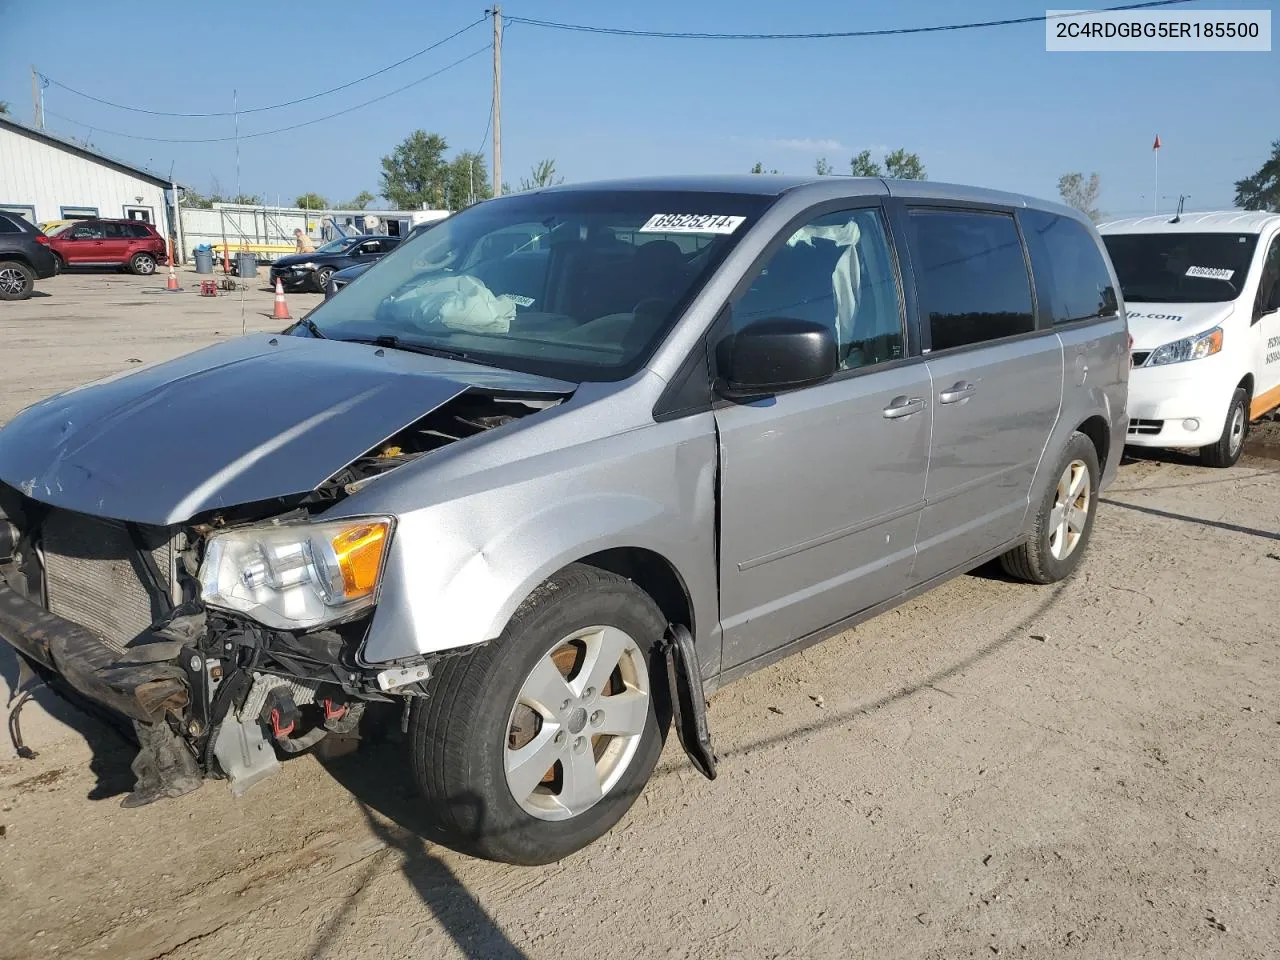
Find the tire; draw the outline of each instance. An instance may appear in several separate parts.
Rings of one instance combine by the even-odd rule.
[[[552,577],[521,604],[498,640],[442,662],[429,684],[429,696],[415,704],[409,734],[412,773],[427,806],[425,813],[441,842],[468,854],[513,864],[530,865],[554,862],[590,844],[614,826],[633,804],[657,764],[670,725],[670,707],[656,646],[667,624],[653,600],[626,578],[576,563]],[[620,636],[630,639],[611,674],[588,673],[585,665],[567,667],[561,660],[621,645]],[[547,690],[541,701],[581,694],[583,699],[555,704],[544,714],[521,702],[539,703],[528,691]],[[630,736],[591,734],[593,726],[604,728],[610,720],[638,733]],[[574,787],[591,782],[601,790],[597,800],[592,790],[577,791],[587,805],[573,811]],[[623,706],[609,703],[616,698],[585,684],[602,675]],[[535,760],[522,766],[518,750],[538,744]],[[569,773],[580,777],[586,762],[591,779],[570,780]],[[647,686],[647,700],[636,695]]]
[[[329,280],[334,271],[332,268],[326,268],[322,267],[315,271],[313,275],[313,282],[317,291],[323,294],[326,292]]]
[[[1089,437],[1077,432],[1072,435],[1058,461],[1052,476],[1057,478],[1040,502],[1028,540],[999,558],[1006,574],[1030,583],[1045,584],[1060,581],[1071,575],[1079,565],[1088,543],[1095,518],[1100,472],[1097,451]],[[1058,512],[1064,501],[1074,507],[1076,517],[1083,513],[1083,520],[1076,527],[1069,524],[1068,514]],[[1075,495],[1071,490],[1083,471],[1084,484]],[[1063,516],[1066,524],[1057,522],[1057,516]]]
[[[55,276],[65,272],[67,267],[65,260],[56,252],[51,254],[54,260]]]
[[[1236,464],[1242,455],[1249,425],[1249,396],[1243,388],[1237,388],[1233,394],[1224,424],[1222,434],[1216,442],[1200,448],[1199,452],[1202,465],[1215,468],[1227,468]]]
[[[0,261],[0,300],[11,301],[25,300],[30,297],[34,289],[35,273],[28,265],[19,261]]]
[[[130,259],[128,265],[130,272],[140,276],[148,276],[154,274],[156,269],[156,258],[150,253],[141,252],[133,255]]]

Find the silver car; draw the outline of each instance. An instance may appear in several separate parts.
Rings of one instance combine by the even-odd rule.
[[[1114,475],[1125,436],[1129,343],[1116,280],[1093,226],[1073,210],[1019,196],[932,183],[750,177],[626,181],[540,190],[479,204],[418,235],[284,334],[246,337],[38,402],[0,430],[0,636],[20,652],[28,674],[131,719],[140,747],[130,806],[184,793],[215,776],[239,793],[321,739],[356,735],[368,707],[390,701],[407,733],[407,763],[438,833],[471,854],[523,864],[553,861],[593,841],[623,817],[653,771],[670,727],[703,773],[716,775],[704,697],[723,685],[998,556],[1009,574],[1041,584],[1065,578],[1082,562],[1100,491]]]

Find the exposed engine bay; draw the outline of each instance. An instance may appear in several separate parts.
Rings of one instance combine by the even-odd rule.
[[[406,713],[414,698],[425,696],[434,664],[449,652],[425,656],[412,662],[365,664],[360,656],[377,596],[340,618],[309,629],[286,629],[211,601],[201,576],[213,541],[231,531],[308,521],[369,483],[453,443],[488,433],[563,402],[563,397],[507,395],[471,388],[437,407],[344,466],[310,493],[214,511],[168,527],[100,518],[51,505],[0,482],[0,629],[28,639],[22,647],[25,680],[41,679],[82,705],[104,706],[130,720],[141,750],[133,766],[138,782],[124,804],[134,806],[192,791],[206,778],[225,778],[238,794],[278,769],[281,756],[303,752],[331,735],[354,735],[370,702],[400,700]],[[22,748],[16,711],[9,726],[17,747]]]

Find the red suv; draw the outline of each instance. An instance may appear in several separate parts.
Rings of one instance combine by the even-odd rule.
[[[61,266],[123,266],[138,275],[149,275],[154,273],[158,264],[168,264],[166,243],[150,223],[132,220],[86,219],[67,226],[50,237],[50,246],[59,259]]]

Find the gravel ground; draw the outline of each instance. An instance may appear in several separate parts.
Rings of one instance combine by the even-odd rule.
[[[1280,700],[1280,637],[1267,584],[1280,572],[1280,462],[1252,455],[1231,471],[1208,471],[1172,455],[1127,462],[1103,501],[1086,563],[1070,582],[1046,589],[1011,583],[986,568],[723,690],[710,705],[722,776],[712,784],[698,777],[673,744],[632,813],[597,845],[554,866],[521,869],[470,860],[422,841],[400,745],[389,740],[349,758],[300,757],[239,801],[215,782],[186,797],[127,812],[117,802],[129,785],[129,751],[106,728],[43,696],[23,717],[37,760],[16,760],[6,742],[0,758],[0,957],[154,958],[649,957],[1274,957],[1280,954]],[[270,327],[271,294],[259,289],[208,301],[194,297],[189,273],[185,295],[156,294],[164,279],[74,274],[40,284],[49,296],[0,307],[0,421],[48,392],[251,330]],[[1271,454],[1278,440],[1275,425],[1256,431],[1254,451]],[[9,653],[0,654],[0,677],[11,684],[17,670]],[[319,298],[290,295],[295,316]]]

